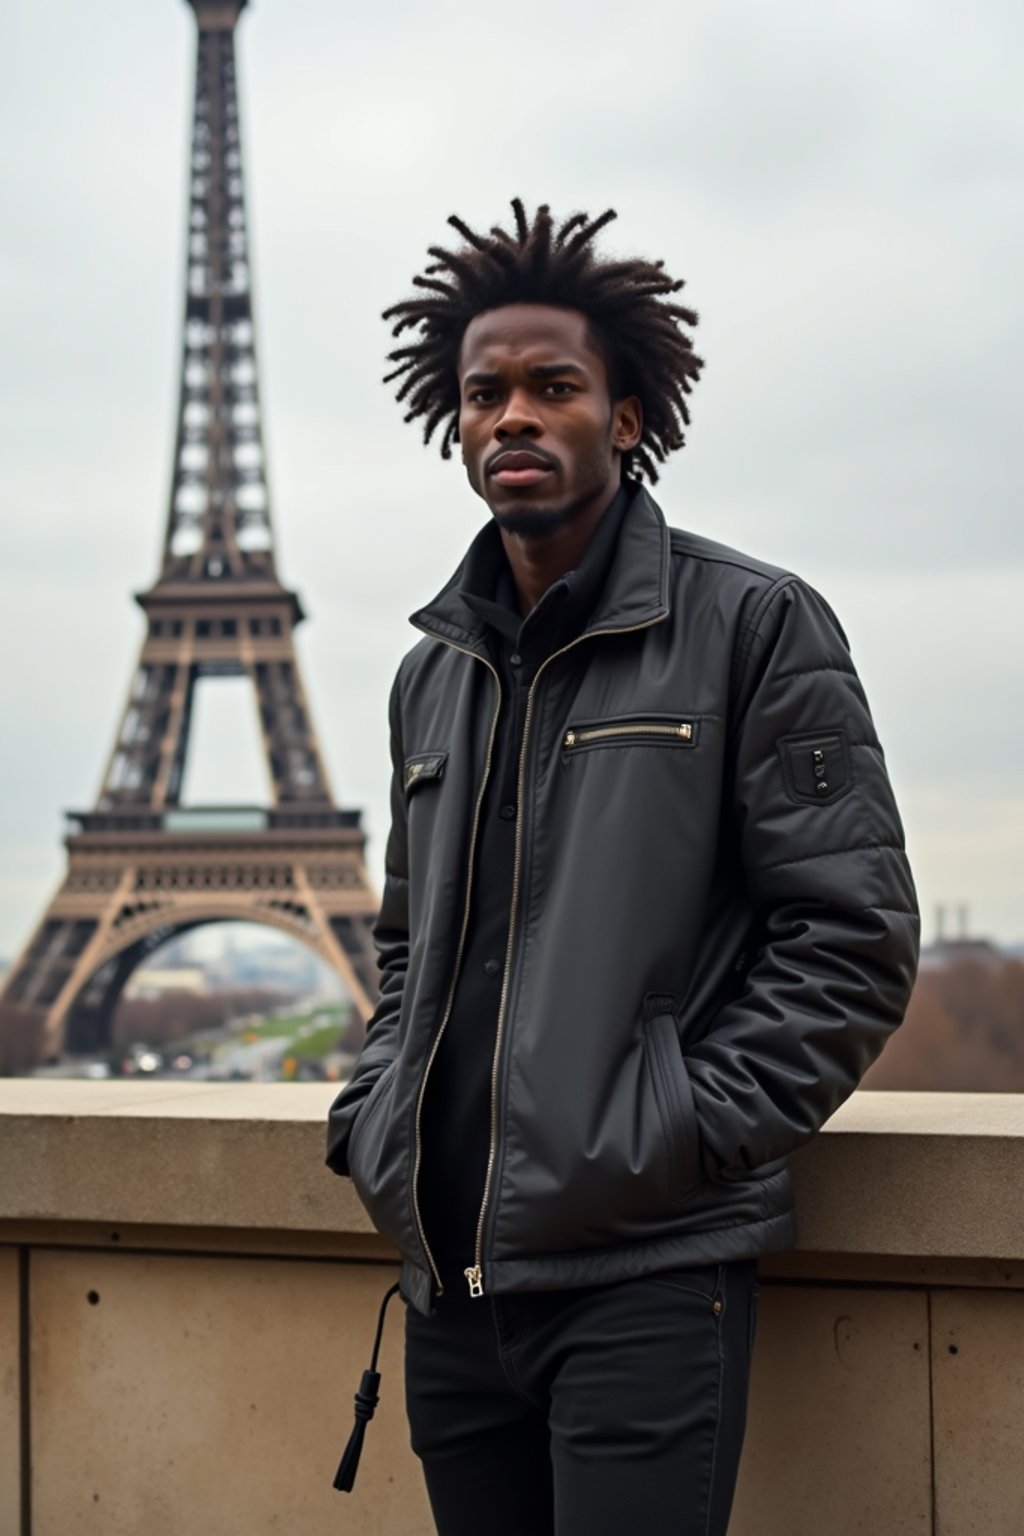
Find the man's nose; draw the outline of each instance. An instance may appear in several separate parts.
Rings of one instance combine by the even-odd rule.
[[[504,409],[494,426],[495,436],[501,440],[518,437],[539,437],[543,430],[543,425],[537,412],[531,392],[524,388],[513,388],[506,398]]]

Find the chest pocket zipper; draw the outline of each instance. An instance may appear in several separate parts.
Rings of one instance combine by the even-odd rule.
[[[563,750],[569,752],[587,746],[605,744],[628,744],[631,739],[639,743],[646,741],[690,747],[696,744],[697,722],[693,719],[665,719],[625,719],[605,724],[581,724],[567,729],[562,742]]]

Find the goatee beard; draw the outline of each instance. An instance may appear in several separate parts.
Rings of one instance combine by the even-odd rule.
[[[508,508],[492,513],[502,533],[528,539],[549,537],[575,520],[579,513],[583,511],[593,497],[587,495],[560,507]]]

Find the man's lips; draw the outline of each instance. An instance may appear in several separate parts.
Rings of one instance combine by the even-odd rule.
[[[547,477],[552,472],[548,467],[534,465],[527,467],[519,468],[503,467],[493,472],[492,478],[498,481],[501,485],[520,486],[537,483]]]
[[[511,486],[524,486],[538,483],[554,470],[555,465],[548,456],[533,450],[504,450],[492,456],[488,462],[487,473],[500,484]]]

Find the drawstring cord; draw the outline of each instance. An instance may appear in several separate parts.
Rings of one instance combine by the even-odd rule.
[[[366,1426],[372,1417],[379,1400],[380,1374],[376,1369],[381,1342],[386,1309],[390,1300],[399,1290],[399,1284],[395,1283],[387,1290],[380,1308],[370,1367],[362,1373],[360,1386],[355,1395],[355,1423],[334,1479],[333,1486],[338,1491],[351,1491],[353,1486],[362,1450]]]

